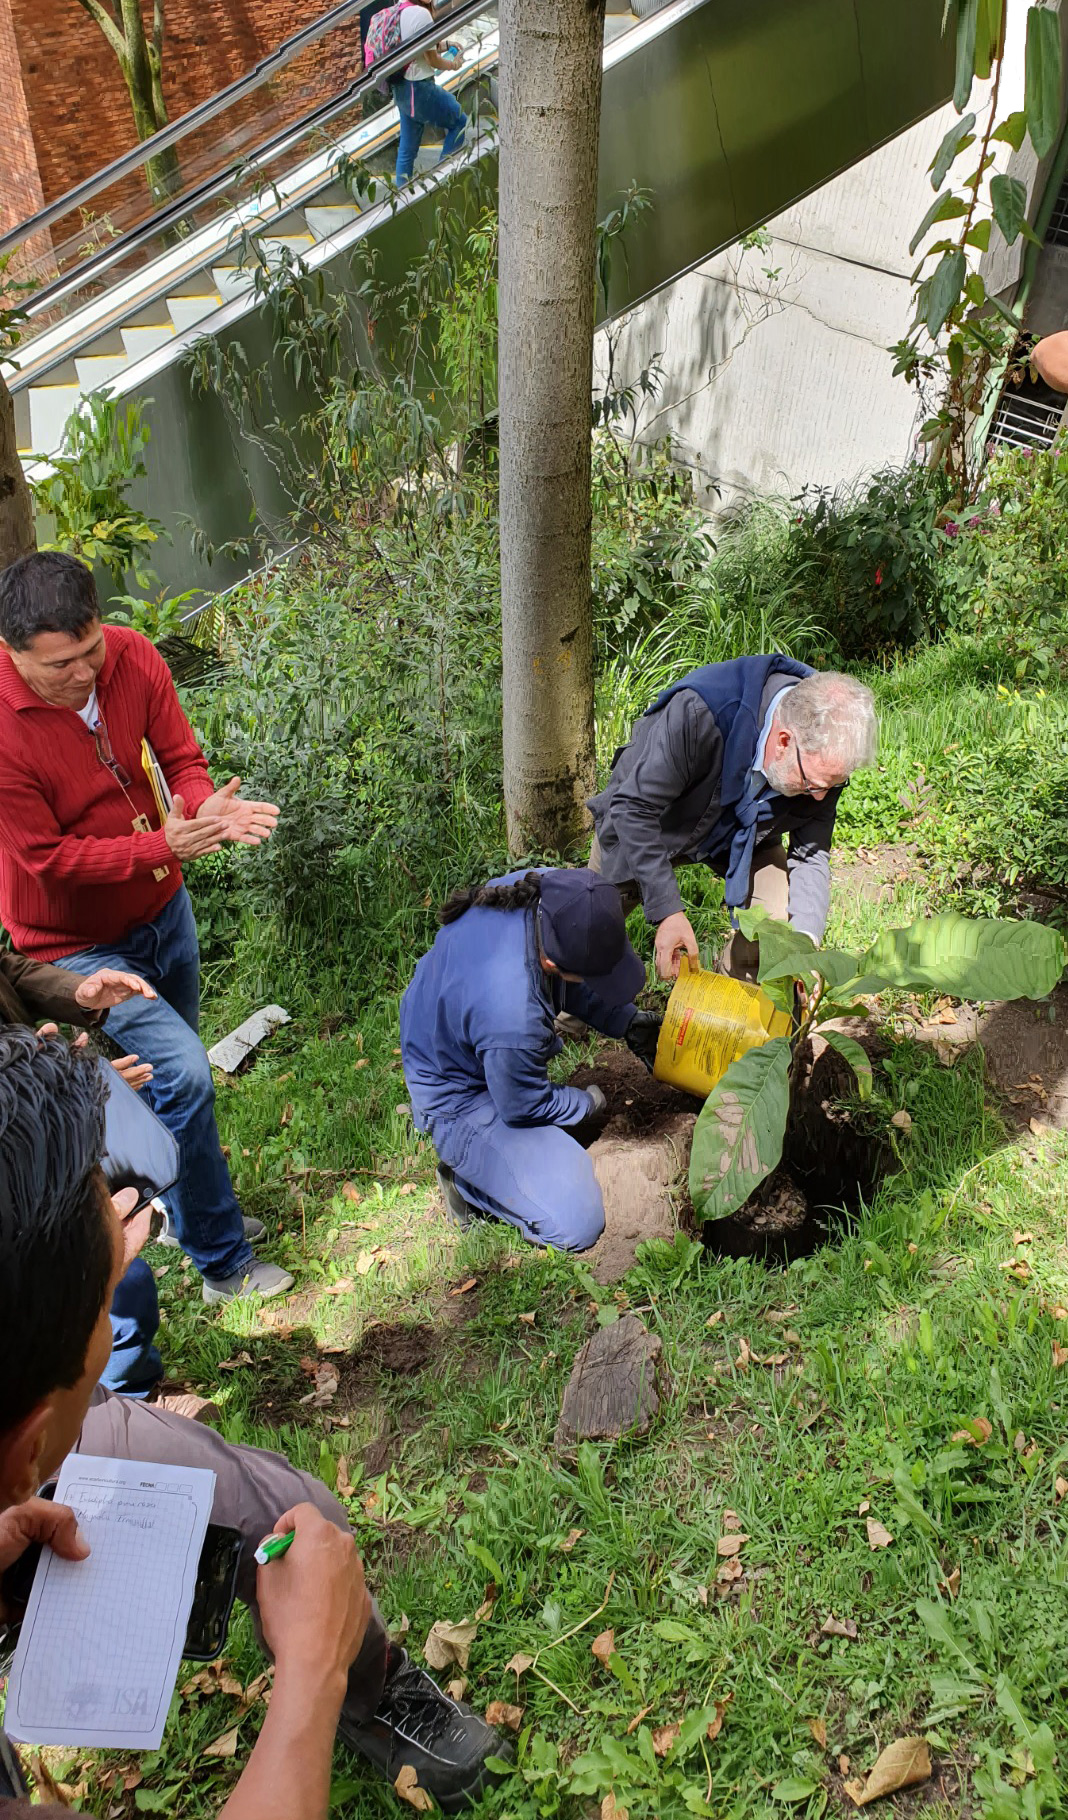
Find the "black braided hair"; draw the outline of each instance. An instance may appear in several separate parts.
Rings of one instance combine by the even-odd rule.
[[[444,926],[458,920],[469,908],[478,907],[504,911],[523,910],[534,907],[539,903],[541,894],[541,879],[537,871],[528,871],[523,878],[510,885],[487,885],[455,891],[438,911],[438,922]]]

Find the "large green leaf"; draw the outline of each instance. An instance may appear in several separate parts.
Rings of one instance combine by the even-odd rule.
[[[873,1074],[871,1062],[865,1051],[856,1039],[840,1031],[825,1028],[820,1032],[829,1045],[835,1049],[848,1063],[856,1077],[861,1100],[869,1100],[872,1094]]]
[[[781,1159],[789,1102],[790,1045],[787,1038],[778,1038],[752,1049],[733,1062],[707,1099],[695,1126],[690,1164],[690,1194],[699,1219],[716,1220],[737,1210]]]
[[[927,285],[925,297],[924,320],[932,339],[937,337],[951,311],[960,299],[966,275],[966,262],[963,250],[958,248],[944,253]]]
[[[1059,14],[1049,8],[1032,5],[1028,10],[1025,57],[1025,108],[1028,130],[1036,153],[1041,159],[1053,146],[1060,130],[1061,55]]]
[[[930,168],[932,186],[937,192],[941,186],[965,139],[969,138],[976,124],[976,114],[970,113],[950,127],[941,143]]]
[[[964,111],[971,89],[973,76],[976,47],[978,0],[958,0],[956,30],[956,57],[955,82],[953,100],[959,114]]]
[[[992,177],[990,186],[991,204],[994,218],[1009,246],[1018,238],[1026,218],[1027,196],[1026,186],[1020,179],[999,174]]]
[[[939,990],[963,999],[992,1000],[1046,997],[1058,982],[1068,957],[1061,934],[1036,922],[1001,919],[972,919],[952,911],[916,920],[909,928],[884,932],[863,955],[857,979],[849,984],[854,995],[873,993],[887,988]]]
[[[914,254],[929,228],[937,222],[962,217],[967,214],[967,205],[962,198],[955,196],[950,190],[941,194],[929,208],[909,243],[909,254]]]

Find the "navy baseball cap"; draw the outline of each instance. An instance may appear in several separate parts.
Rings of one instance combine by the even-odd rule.
[[[579,975],[588,987],[612,1009],[630,1003],[645,983],[645,966],[628,941],[620,894],[617,887],[589,868],[545,870],[540,876],[540,927],[543,952],[562,972]]]

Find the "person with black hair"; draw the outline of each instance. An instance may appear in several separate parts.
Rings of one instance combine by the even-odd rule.
[[[563,1047],[554,1022],[562,1011],[631,1047],[651,1068],[660,1022],[632,1002],[645,981],[645,967],[628,941],[620,896],[615,887],[586,868],[519,871],[452,896],[438,915],[442,926],[431,950],[421,958],[401,1003],[401,1054],[416,1128],[430,1133],[439,1159],[438,1180],[449,1213],[463,1225],[478,1214],[498,1218],[515,1226],[531,1242],[580,1252],[595,1243],[605,1224],[603,1197],[584,1145],[608,1108],[601,1089],[553,1085],[548,1078],[548,1061]]]
[[[256,1258],[251,1245],[267,1236],[263,1222],[242,1216],[216,1128],[211,1068],[199,1036],[199,954],[195,921],[181,866],[232,843],[255,846],[271,836],[278,817],[275,805],[242,799],[237,777],[216,791],[166,666],[152,644],[129,626],[102,625],[93,575],[82,561],[61,552],[33,552],[0,571],[0,914],[19,952],[89,976],[107,966],[138,974],[155,986],[155,996],[125,1002],[111,1013],[108,1032],[152,1066],[151,1104],[180,1146],[182,1176],[167,1198],[171,1231],[202,1274],[204,1300],[215,1303],[250,1293],[274,1296],[291,1289],[293,1278],[279,1266]],[[156,765],[173,800],[168,808]]]
[[[334,1733],[393,1782],[406,1764],[445,1813],[458,1812],[492,1780],[485,1759],[509,1755],[510,1744],[465,1705],[453,1701],[391,1641],[369,1596],[344,1511],[322,1483],[275,1454],[228,1442],[187,1419],[98,1389],[110,1347],[108,1304],[127,1264],[147,1235],[147,1213],[127,1219],[137,1191],[110,1198],[98,1163],[103,1141],[104,1090],[99,1070],[85,1052],[21,1028],[0,1029],[0,1633],[21,1614],[4,1608],[3,1574],[35,1543],[77,1563],[90,1552],[72,1511],[38,1496],[69,1452],[211,1469],[217,1476],[212,1521],[242,1532],[238,1592],[276,1663],[271,1703],[249,1762],[221,1813],[225,1820],[326,1820]],[[14,1752],[0,1731],[0,1820],[65,1812],[29,1805]],[[266,1535],[293,1530],[296,1538],[285,1557],[257,1570],[253,1552]]]

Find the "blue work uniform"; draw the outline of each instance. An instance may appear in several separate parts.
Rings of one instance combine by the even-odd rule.
[[[563,1009],[610,1037],[622,1037],[635,1011],[633,1003],[610,1009],[582,983],[566,982],[541,968],[535,937],[535,911],[473,908],[440,930],[432,948],[419,962],[400,1006],[401,1051],[415,1126],[430,1134],[441,1162],[452,1168],[458,1188],[471,1205],[518,1228],[532,1243],[580,1252],[594,1243],[604,1228],[604,1202],[587,1152],[568,1132],[592,1114],[593,1102],[586,1090],[549,1083],[547,1062],[563,1048],[553,1021]],[[492,883],[510,883],[526,874],[516,873]]]

